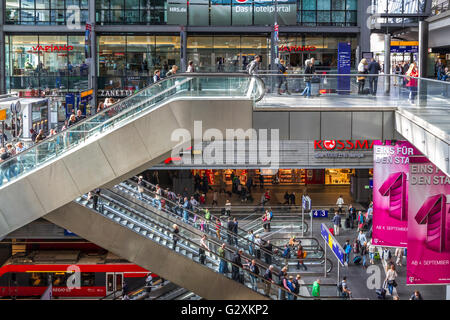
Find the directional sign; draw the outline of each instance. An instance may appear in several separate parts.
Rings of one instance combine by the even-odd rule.
[[[328,216],[328,210],[312,210],[313,217],[316,218],[327,218]]]
[[[323,238],[330,248],[343,267],[344,265],[344,251],[340,244],[338,242],[330,232],[326,225],[322,223],[321,226],[321,234]]]

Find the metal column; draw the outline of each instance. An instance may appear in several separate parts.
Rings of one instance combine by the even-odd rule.
[[[427,67],[428,49],[429,29],[429,25],[427,21],[419,21],[419,42],[418,65],[419,77],[426,78],[428,73]],[[418,98],[420,102],[421,106],[423,106],[426,104],[427,96],[427,85],[425,81],[418,80]]]
[[[384,41],[384,52],[384,73],[387,75],[391,74],[391,35],[389,34],[385,34]],[[390,89],[391,77],[387,76],[386,76],[384,80],[384,92],[389,95]]]
[[[324,276],[326,279],[327,275],[327,249],[328,245],[326,241],[324,239]]]
[[[356,56],[357,61],[356,65],[362,58],[362,52],[370,52],[370,42],[371,30],[368,25],[369,20],[371,16],[368,12],[371,4],[371,0],[359,0],[358,3],[358,15],[357,13],[358,24],[360,31],[358,38],[358,43],[359,49]]]
[[[180,35],[180,43],[181,47],[180,54],[180,72],[185,72],[187,69],[187,47],[186,49],[187,43],[187,33],[184,26],[181,26]]]
[[[5,42],[5,35],[3,30],[4,22],[5,5],[5,1],[0,1],[0,94],[5,94],[6,92],[6,63],[10,63],[4,59],[6,59],[5,51],[6,49]]]
[[[96,23],[95,0],[89,0],[89,21],[92,27],[91,30],[91,56],[89,66],[89,80],[88,78],[89,88],[93,88],[93,101],[92,103],[96,111],[97,107],[97,49],[97,45],[96,30],[95,29]]]

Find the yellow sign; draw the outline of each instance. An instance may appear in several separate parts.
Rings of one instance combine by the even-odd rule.
[[[6,109],[2,109],[4,110],[0,110],[0,121],[6,120],[7,118]]]
[[[419,46],[419,42],[417,41],[391,41],[391,46]]]
[[[331,249],[333,248],[333,240],[331,236],[329,236],[328,241],[329,239],[329,243],[328,244]]]
[[[81,92],[80,95],[81,99],[82,98],[86,96],[94,94],[93,93],[93,89],[90,90]]]

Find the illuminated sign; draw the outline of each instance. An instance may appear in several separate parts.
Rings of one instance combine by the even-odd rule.
[[[65,45],[61,46],[52,45],[46,46],[42,46],[38,45],[40,46],[32,47],[32,48],[34,52],[38,52],[42,51],[46,52],[50,52],[59,51],[57,52],[64,51],[71,51],[75,48],[73,46],[69,46]]]
[[[81,98],[85,97],[89,95],[92,95],[93,93],[93,89],[90,90],[81,92],[80,94]]]
[[[282,51],[286,52],[290,52],[295,51],[293,52],[304,51],[315,51],[317,48],[314,46],[280,46],[279,50]]]
[[[359,149],[372,150],[373,148],[373,141],[365,140],[358,140],[354,141],[348,140],[314,140],[314,150],[322,150],[324,149],[329,151],[334,150],[355,150]]]

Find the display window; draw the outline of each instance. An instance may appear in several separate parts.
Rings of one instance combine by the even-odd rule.
[[[350,177],[355,174],[355,170],[353,169],[325,169],[325,184],[328,185],[350,185],[351,182]]]

